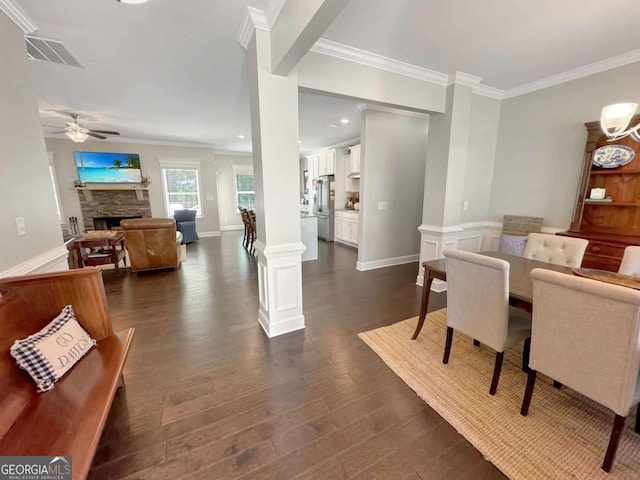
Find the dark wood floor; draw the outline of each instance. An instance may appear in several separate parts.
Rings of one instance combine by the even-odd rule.
[[[405,319],[418,313],[420,290],[415,284],[417,263],[360,273],[355,269],[356,250],[322,241],[319,247],[320,260],[303,263],[305,330],[268,340],[257,323],[257,285],[256,262],[242,249],[237,232],[226,232],[222,238],[208,238],[188,246],[188,260],[178,272],[155,272],[134,276],[106,271],[104,277],[114,328],[136,327],[136,334],[125,372],[126,387],[118,393],[94,462],[90,479],[220,479],[224,478],[323,479],[489,479],[505,478],[398,378],[358,337],[356,333]],[[435,309],[444,305],[442,295],[431,303]]]

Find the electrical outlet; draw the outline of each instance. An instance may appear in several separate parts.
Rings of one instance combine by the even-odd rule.
[[[467,211],[469,207],[469,202],[465,200],[463,204],[463,211]]]
[[[378,209],[381,210],[386,210],[387,208],[387,203],[386,201],[384,202],[378,202]]]
[[[15,220],[18,236],[25,236],[27,232],[26,233],[26,228],[24,218],[22,217],[16,217]]]

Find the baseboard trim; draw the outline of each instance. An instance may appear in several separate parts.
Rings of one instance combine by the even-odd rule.
[[[213,231],[209,232],[198,232],[198,236],[202,238],[216,237],[220,237],[221,235],[221,231]]]
[[[244,229],[244,225],[240,224],[242,225],[235,225],[221,226],[220,229],[222,232],[227,231],[243,230]]]
[[[64,245],[60,245],[26,261],[12,267],[0,273],[0,278],[17,276],[55,271],[68,270],[68,262],[67,260],[69,253],[67,249]]]
[[[305,327],[305,317],[302,315],[289,319],[275,323],[270,323],[262,311],[259,311],[258,322],[269,339],[270,338],[306,328]]]
[[[418,254],[414,254],[412,255],[402,256],[367,262],[357,262],[356,267],[358,271],[364,271],[398,265],[417,262],[419,261],[420,255]]]
[[[447,285],[446,281],[443,281],[438,279],[434,279],[432,283],[431,290],[432,291],[438,293],[439,293],[443,292],[447,290]]]
[[[356,249],[358,249],[358,244],[352,243],[341,239],[335,238],[334,239],[334,243],[339,243],[339,244],[355,248]]]

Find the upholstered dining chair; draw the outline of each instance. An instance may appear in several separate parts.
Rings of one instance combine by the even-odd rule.
[[[534,269],[531,274],[533,281],[533,323],[528,379],[521,410],[523,417],[528,414],[536,379],[537,371],[559,381],[573,390],[614,411],[615,417],[602,469],[609,472],[612,467],[626,417],[632,407],[640,402],[640,389],[638,383],[638,376],[640,365],[640,291],[594,280],[543,269]],[[640,433],[640,417],[636,417],[635,432]]]
[[[443,254],[446,260],[447,280],[447,333],[443,363],[448,363],[452,345],[454,328],[466,334],[496,351],[494,371],[489,392],[492,396],[496,393],[503,361],[504,352],[507,348],[525,340],[525,346],[523,356],[523,370],[526,370],[528,362],[529,339],[531,332],[531,320],[529,314],[509,306],[509,263],[504,260],[458,250],[445,250]]]
[[[539,261],[570,267],[580,267],[589,240],[585,239],[538,233],[529,234],[523,257]]]
[[[640,277],[640,246],[627,246],[624,251],[622,261],[618,273],[631,276]]]
[[[199,239],[196,228],[196,210],[182,209],[184,210],[175,210],[173,216],[176,222],[177,231],[181,232],[183,236],[182,242],[186,244],[198,241]]]

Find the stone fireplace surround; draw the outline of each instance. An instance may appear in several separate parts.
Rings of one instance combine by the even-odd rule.
[[[96,225],[94,225],[94,218],[103,220],[102,226],[108,225],[110,228],[116,221],[119,226],[119,219],[126,218],[152,217],[151,212],[149,199],[149,195],[147,190],[142,191],[142,200],[138,200],[139,192],[137,197],[135,190],[99,190],[92,190],[91,201],[87,200],[82,192],[78,191],[79,198],[83,222],[83,230],[87,231],[96,229]],[[113,220],[106,220],[113,217]]]

